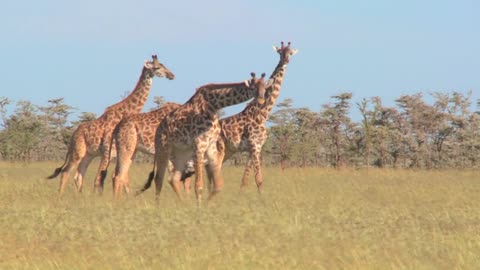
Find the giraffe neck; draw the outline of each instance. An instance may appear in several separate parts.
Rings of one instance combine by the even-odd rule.
[[[134,90],[123,100],[121,102],[125,108],[125,111],[129,113],[140,113],[142,110],[147,100],[151,87],[153,80],[153,73],[148,69],[144,67]]]
[[[287,63],[281,59],[278,64],[274,71],[270,77],[270,79],[274,80],[272,85],[267,89],[266,94],[266,100],[262,111],[266,113],[268,115],[272,110],[278,97],[286,70],[287,66]]]
[[[206,86],[199,89],[199,93],[202,98],[202,102],[206,107],[207,110],[212,111],[217,111],[222,108],[241,103],[247,101],[255,96],[255,90],[249,88],[243,83],[238,83],[234,84],[211,84]]]

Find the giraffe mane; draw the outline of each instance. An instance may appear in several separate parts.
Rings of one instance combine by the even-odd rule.
[[[218,84],[214,83],[206,84],[201,86],[196,89],[197,92],[204,89],[207,90],[214,90],[224,88],[229,88],[241,86],[245,83],[244,82],[241,82],[237,83],[222,83]]]
[[[222,89],[231,88],[235,87],[246,86],[245,82],[239,82],[237,83],[218,83],[220,84],[215,83],[211,83],[203,85],[197,88],[195,94],[191,96],[189,100],[184,103],[185,104],[193,102],[193,100],[202,95],[207,91]]]

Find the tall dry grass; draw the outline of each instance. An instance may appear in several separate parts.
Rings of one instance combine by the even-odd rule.
[[[213,202],[198,209],[193,196],[180,203],[166,183],[159,202],[155,202],[152,188],[140,197],[125,197],[118,201],[112,200],[110,180],[102,197],[92,194],[95,163],[91,167],[85,182],[86,187],[83,195],[74,192],[72,179],[65,194],[60,199],[57,194],[58,180],[44,180],[58,164],[38,163],[28,165],[0,163],[0,269],[434,269],[477,269],[480,265],[480,173],[475,171],[342,170],[338,171],[323,169],[289,169],[283,172],[277,168],[264,168],[265,194],[258,196],[253,182],[245,193],[238,192],[243,168],[225,168],[224,173],[226,184],[224,190]],[[131,172],[132,187],[140,187],[150,169],[151,165],[134,165]]]

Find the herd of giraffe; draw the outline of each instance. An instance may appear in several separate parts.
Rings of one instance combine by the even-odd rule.
[[[103,114],[95,120],[83,123],[73,133],[64,164],[58,168],[47,178],[52,179],[60,175],[59,193],[63,193],[71,171],[77,168],[74,178],[77,191],[82,192],[84,174],[93,158],[100,156],[101,160],[94,182],[94,191],[102,193],[109,163],[116,156],[116,164],[112,180],[114,196],[119,196],[123,190],[130,192],[128,172],[137,150],[154,156],[154,169],[142,190],[136,192],[139,194],[149,188],[154,180],[157,199],[161,191],[165,172],[168,168],[171,186],[179,198],[182,198],[181,183],[189,193],[191,176],[195,173],[195,192],[198,203],[202,200],[203,178],[203,168],[207,173],[208,179],[209,199],[221,191],[224,182],[221,172],[223,162],[238,152],[248,152],[249,156],[241,184],[242,189],[247,185],[249,174],[253,166],[258,191],[262,193],[261,150],[267,138],[266,121],[277,99],[290,57],[298,52],[290,47],[290,41],[286,46],[282,41],[280,47],[274,46],[274,50],[279,54],[280,60],[269,79],[265,82],[265,73],[259,79],[253,72],[250,79],[240,83],[209,84],[199,87],[191,98],[185,104],[167,103],[155,111],[141,113],[148,96],[154,77],[164,77],[172,81],[176,76],[170,71],[153,55],[151,61],[145,61],[140,77],[135,88],[125,99],[107,108]],[[253,99],[241,113],[219,120],[218,111],[223,108]]]

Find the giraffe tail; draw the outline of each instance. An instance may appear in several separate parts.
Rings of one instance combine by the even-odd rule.
[[[55,178],[62,172],[66,165],[69,158],[69,154],[68,151],[64,162],[62,166],[55,169],[55,170],[52,175],[48,176],[47,179],[53,179]]]
[[[185,180],[195,174],[195,172],[187,171],[189,172],[183,172],[181,176],[180,181],[185,182]]]
[[[155,166],[156,162],[154,160],[154,165],[152,171],[151,171],[147,180],[142,189],[136,192],[135,196],[137,196],[139,195],[148,189],[149,189],[152,183],[155,176]]]
[[[47,179],[53,179],[57,177],[62,171],[63,167],[59,167],[55,169],[54,173],[47,177]]]

